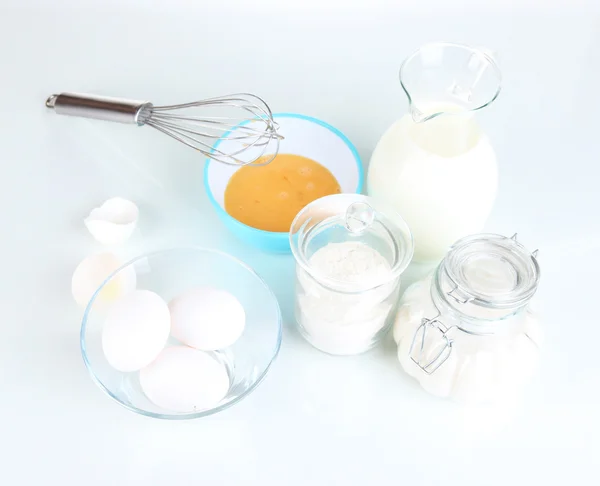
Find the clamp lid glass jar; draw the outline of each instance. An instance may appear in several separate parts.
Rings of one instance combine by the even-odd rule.
[[[299,331],[316,348],[332,354],[345,355],[361,353],[373,347],[389,329],[399,296],[399,278],[410,262],[413,252],[413,242],[409,228],[401,217],[385,205],[366,196],[355,194],[339,194],[318,199],[305,207],[297,216],[291,225],[290,236],[291,249],[296,261],[297,283],[295,297],[295,316]]]
[[[394,328],[394,337],[398,345],[398,357],[405,371],[417,379],[426,390],[438,396],[449,396],[465,402],[482,402],[514,395],[529,379],[537,367],[541,334],[539,323],[528,306],[538,287],[540,273],[535,252],[531,253],[513,237],[509,238],[499,235],[481,234],[464,238],[455,243],[434,274],[410,286],[402,297]]]

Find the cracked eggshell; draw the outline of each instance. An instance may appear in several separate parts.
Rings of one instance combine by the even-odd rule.
[[[126,199],[118,197],[114,197],[103,203],[100,207],[93,209],[84,222],[91,235],[99,242],[105,245],[116,245],[125,242],[132,234],[136,226],[139,215],[139,210],[136,204]]]
[[[110,274],[123,265],[123,261],[112,253],[106,252],[90,255],[78,265],[73,274],[71,285],[72,295],[79,306],[85,308],[94,294]],[[124,268],[102,287],[94,303],[103,306],[114,301],[132,291],[136,289],[136,274],[132,266]]]

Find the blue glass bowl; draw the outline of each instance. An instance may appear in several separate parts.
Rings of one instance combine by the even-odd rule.
[[[282,319],[277,299],[263,280],[247,265],[227,254],[214,250],[190,247],[159,251],[138,257],[130,261],[110,275],[90,300],[85,311],[81,328],[80,343],[84,362],[94,382],[110,397],[129,410],[144,415],[156,418],[178,420],[198,418],[216,413],[240,401],[256,388],[268,371],[280,348],[282,333]],[[127,272],[129,280],[133,271],[135,275],[136,288],[150,290],[161,296],[167,302],[194,286],[211,286],[231,292],[245,308],[246,324],[242,336],[230,347],[213,352],[213,357],[224,364],[229,374],[231,386],[227,395],[213,408],[186,413],[180,413],[162,409],[151,402],[144,394],[139,383],[139,372],[123,373],[109,366],[102,349],[102,328],[108,305],[96,300],[100,290]],[[180,344],[172,336],[167,344]]]
[[[363,184],[364,174],[361,160],[356,149],[346,136],[334,127],[318,119],[303,115],[288,113],[280,113],[273,116],[280,127],[279,132],[285,137],[280,143],[279,152],[304,156],[316,161],[330,170],[340,184],[342,193],[361,193]],[[273,232],[261,230],[245,225],[228,214],[224,208],[224,196],[226,187],[231,177],[239,167],[229,166],[209,159],[206,163],[204,173],[204,186],[210,202],[225,225],[236,237],[253,246],[266,251],[280,253],[290,253],[289,232]],[[219,148],[224,141],[220,140],[213,146],[213,150]]]

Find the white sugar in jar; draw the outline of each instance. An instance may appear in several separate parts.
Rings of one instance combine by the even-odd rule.
[[[495,402],[514,399],[523,386],[531,379],[538,365],[541,340],[541,327],[529,304],[537,289],[540,274],[536,257],[513,238],[489,234],[478,234],[457,241],[433,274],[409,287],[402,297],[394,325],[394,338],[398,346],[398,357],[404,370],[418,381],[427,392],[442,397],[449,397],[464,403]]]
[[[308,342],[322,351],[337,355],[348,355],[361,353],[375,346],[391,326],[394,312],[399,296],[400,276],[412,258],[412,237],[406,224],[399,215],[366,196],[354,194],[343,194],[324,197],[308,205],[298,214],[291,227],[290,242],[297,265],[297,281],[295,299],[295,316],[298,329]]]

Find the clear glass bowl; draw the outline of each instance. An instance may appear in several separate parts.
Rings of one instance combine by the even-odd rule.
[[[265,376],[280,348],[282,332],[281,312],[276,297],[262,279],[247,265],[231,256],[215,250],[190,247],[164,250],[140,256],[128,262],[108,277],[89,302],[84,314],[80,336],[80,342],[83,359],[94,381],[106,394],[131,411],[151,417],[178,420],[203,417],[220,411],[238,402],[255,389]],[[225,290],[233,294],[244,306],[246,314],[246,325],[242,336],[230,347],[213,352],[213,356],[225,365],[229,374],[231,386],[227,395],[214,408],[186,413],[180,413],[163,409],[153,404],[144,394],[139,383],[138,372],[125,373],[117,371],[109,365],[102,350],[102,328],[107,307],[100,302],[94,305],[99,292],[122,273],[135,271],[137,283],[136,288],[150,290],[161,296],[166,302],[192,287],[208,285]],[[171,336],[167,344],[181,344]]]

